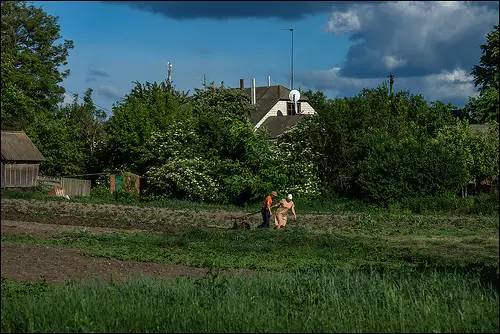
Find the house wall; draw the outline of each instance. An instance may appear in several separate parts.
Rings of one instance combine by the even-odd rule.
[[[281,111],[282,115],[283,116],[287,116],[287,105],[288,101],[284,100],[277,102],[261,120],[256,124],[255,129],[259,128],[265,121],[268,117],[278,116],[278,111]],[[301,107],[301,114],[313,114],[317,113],[315,111],[309,103],[304,101],[300,101]]]
[[[35,187],[37,184],[37,180],[39,168],[39,164],[31,163],[18,163],[20,164],[4,162],[2,160],[1,165],[1,169],[0,173],[1,177],[1,188],[14,187]]]
[[[301,102],[301,114],[311,114],[311,115],[316,113],[312,106],[307,102]]]

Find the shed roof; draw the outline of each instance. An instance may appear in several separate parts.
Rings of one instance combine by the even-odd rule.
[[[288,116],[276,116],[268,117],[261,126],[261,128],[267,129],[269,133],[270,138],[273,139],[278,137],[282,134],[296,125],[301,121],[307,117],[312,115],[290,115]]]
[[[256,111],[250,115],[250,120],[254,125],[258,123],[277,102],[281,100],[289,100],[289,94],[291,90],[281,85],[276,85],[273,86],[256,87]],[[243,88],[244,91],[249,97],[251,93],[251,88]],[[301,97],[299,102],[308,101],[307,97]]]
[[[45,159],[41,153],[32,142],[28,136],[22,131],[1,131],[1,157],[2,161],[42,161]]]

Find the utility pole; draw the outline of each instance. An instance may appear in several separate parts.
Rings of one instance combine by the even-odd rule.
[[[291,28],[288,30],[291,31],[291,88],[293,91],[294,87],[294,80],[293,63],[293,34],[294,30],[295,29]]]
[[[389,91],[391,96],[393,95],[393,91],[394,79],[394,75],[391,73],[390,72],[389,79],[390,89]]]
[[[294,34],[294,28],[289,28],[287,29],[280,29],[283,30],[287,30],[291,32],[291,88],[293,91],[294,86],[294,82],[293,65],[293,52]]]

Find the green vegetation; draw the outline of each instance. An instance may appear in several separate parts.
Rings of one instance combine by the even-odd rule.
[[[57,332],[62,330],[72,332],[291,332],[496,332],[498,328],[498,295],[491,286],[486,285],[476,278],[447,273],[413,274],[386,274],[337,271],[321,272],[297,272],[268,275],[258,274],[247,277],[228,277],[215,274],[202,279],[179,279],[175,281],[142,280],[119,284],[96,282],[82,285],[69,283],[61,286],[48,286],[42,283],[22,284],[2,280],[2,332]]]
[[[481,123],[491,121],[495,121],[499,122],[500,118],[499,105],[499,81],[500,71],[499,66],[500,54],[499,31],[499,26],[497,25],[486,36],[486,44],[481,45],[482,54],[480,59],[480,63],[474,67],[471,73],[473,75],[475,85],[479,88],[480,94],[478,97],[470,97],[467,105],[465,109],[474,122]]]
[[[405,92],[390,93],[384,83],[373,89],[364,89],[355,97],[330,99],[320,92],[304,92],[318,112],[273,143],[262,132],[254,130],[248,116],[254,108],[241,90],[208,85],[188,96],[168,83],[137,83],[107,116],[94,104],[90,88],[81,100],[62,107],[64,89],[59,85],[70,70],[62,70],[73,42],[62,40],[56,18],[23,1],[1,3],[1,105],[2,129],[25,130],[46,158],[40,168],[45,175],[71,175],[87,173],[132,171],[146,177],[143,197],[123,193],[111,195],[104,181],[99,179],[90,196],[68,200],[47,196],[47,188],[24,191],[2,190],[2,220],[146,230],[134,233],[93,234],[87,231],[63,233],[2,232],[2,245],[26,244],[78,249],[86,256],[211,268],[205,279],[145,280],[122,282],[69,282],[60,286],[43,282],[19,283],[2,278],[1,332],[83,332],[87,331],[190,332],[328,332],[339,331],[498,332],[498,190],[494,182],[498,175],[498,25],[487,35],[480,62],[471,72],[480,91],[457,116],[456,107]],[[261,198],[272,190],[293,193],[299,220],[290,222],[284,230],[232,230],[228,228],[244,214],[258,210]],[[493,185],[491,193],[462,199],[456,195],[472,180]],[[253,271],[245,277],[219,273],[222,269],[241,268]],[[488,132],[473,132],[468,122],[489,122]],[[244,218],[254,226],[260,221],[259,215]]]
[[[285,231],[265,230],[240,231],[231,229],[233,218],[239,216],[238,212],[210,211],[197,210],[140,208],[131,206],[121,208],[104,205],[89,205],[81,203],[68,203],[61,206],[57,203],[14,200],[3,200],[2,205],[2,219],[10,219],[48,223],[123,228],[137,228],[149,232],[95,235],[86,232],[55,235],[47,238],[6,234],[2,236],[2,242],[28,243],[81,249],[89,256],[111,257],[122,260],[133,260],[166,263],[177,263],[201,267],[282,270],[306,268],[360,268],[373,267],[389,269],[410,268],[447,268],[481,266],[496,270],[498,259],[498,216],[477,216],[421,215],[381,212],[375,212],[335,214],[301,214],[297,222],[291,220]],[[256,216],[249,221],[256,225],[260,218]]]
[[[2,332],[67,331],[142,331],[230,332],[238,331],[281,332],[388,331],[495,332],[498,328],[498,216],[464,215],[421,215],[375,211],[339,214],[300,214],[298,222],[290,221],[285,230],[231,230],[232,212],[138,207],[50,201],[2,199],[2,218],[58,224],[61,218],[70,223],[90,226],[140,228],[148,232],[94,234],[88,231],[48,234],[2,233],[2,246],[19,244],[78,249],[86,256],[119,260],[177,264],[208,268],[212,273],[201,279],[154,280],[149,279],[120,282],[71,282],[64,284],[2,282]],[[244,276],[225,269],[251,269]]]
[[[358,213],[363,212],[405,214],[471,215],[487,215],[498,216],[498,194],[493,193],[463,198],[451,195],[410,198],[385,204],[370,203],[365,201],[338,197],[330,198],[299,198],[294,201],[299,213]],[[244,207],[228,204],[222,204],[181,200],[163,197],[153,197],[139,198],[128,193],[110,194],[106,188],[95,187],[91,192],[91,196],[85,197],[75,197],[68,201],[61,197],[48,196],[46,189],[1,189],[1,197],[7,199],[17,199],[50,201],[93,204],[133,205],[139,207],[150,207],[180,209],[207,210],[223,210],[237,212],[254,212],[259,209],[259,203],[250,203]]]

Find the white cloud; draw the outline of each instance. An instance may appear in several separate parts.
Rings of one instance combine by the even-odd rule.
[[[354,43],[348,51],[346,62],[341,71],[344,75],[363,78],[379,77],[396,68],[398,76],[428,75],[445,70],[450,71],[458,67],[469,70],[479,59],[481,52],[479,46],[485,42],[485,34],[492,30],[493,26],[498,23],[498,7],[483,3],[463,2],[441,2],[418,1],[412,2],[355,3],[340,11],[334,11],[327,23],[329,31],[337,33],[348,33]]]
[[[408,62],[404,59],[402,59],[395,56],[386,56],[384,57],[383,58],[383,62],[385,65],[387,69],[395,69],[406,64]]]
[[[71,95],[67,93],[64,93],[63,97],[63,101],[60,104],[60,106],[65,106],[73,103],[74,97]]]
[[[354,11],[349,10],[345,12],[334,12],[331,16],[327,24],[327,31],[338,33],[352,32],[358,30],[361,26],[359,18]]]

